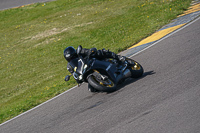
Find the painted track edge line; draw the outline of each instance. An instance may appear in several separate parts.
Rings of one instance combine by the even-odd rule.
[[[152,47],[163,40],[178,32],[179,31],[192,24],[200,19],[200,17],[197,18],[192,21],[190,21],[190,22],[185,24],[185,25],[178,29],[172,32],[160,39],[155,42],[149,46],[139,51],[134,54],[133,54],[130,56],[128,57],[130,58],[137,55],[138,54],[150,48],[151,47]]]

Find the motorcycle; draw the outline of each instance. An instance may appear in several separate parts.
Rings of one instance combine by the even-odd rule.
[[[92,92],[112,92],[116,90],[118,84],[122,83],[125,79],[130,78],[138,78],[142,76],[143,74],[143,67],[137,62],[136,61],[129,58],[125,57],[125,61],[123,63],[118,61],[114,59],[107,58],[103,60],[99,60],[95,58],[92,56],[96,51],[91,49],[90,52],[87,57],[83,58],[79,53],[80,53],[80,49],[78,47],[77,52],[78,57],[74,59],[73,59],[69,62],[70,68],[66,68],[72,73],[74,74],[65,76],[65,81],[69,81],[71,76],[73,75],[74,78],[77,82],[79,87],[83,82],[89,83],[88,84],[88,90]]]

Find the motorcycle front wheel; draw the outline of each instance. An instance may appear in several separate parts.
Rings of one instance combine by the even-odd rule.
[[[113,81],[108,78],[105,80],[103,80],[98,76],[92,74],[92,76],[91,74],[88,78],[88,83],[94,88],[100,91],[107,92],[111,92],[116,90],[116,85]]]

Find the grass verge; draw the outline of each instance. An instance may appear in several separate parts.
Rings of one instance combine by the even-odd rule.
[[[38,3],[14,9],[0,11],[0,96],[0,123],[1,123],[43,102],[67,90],[76,84],[74,79],[67,83],[64,82],[64,76],[68,74],[66,67],[66,62],[63,57],[63,50],[68,46],[73,46],[76,48],[79,44],[86,48],[96,47],[99,49],[105,48],[117,53],[129,47],[138,42],[142,39],[148,36],[181,14],[189,7],[191,0],[93,0],[57,0],[57,1],[42,3]]]

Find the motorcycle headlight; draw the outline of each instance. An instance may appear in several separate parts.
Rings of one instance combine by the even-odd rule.
[[[79,80],[82,80],[83,76],[81,74],[79,77]]]

